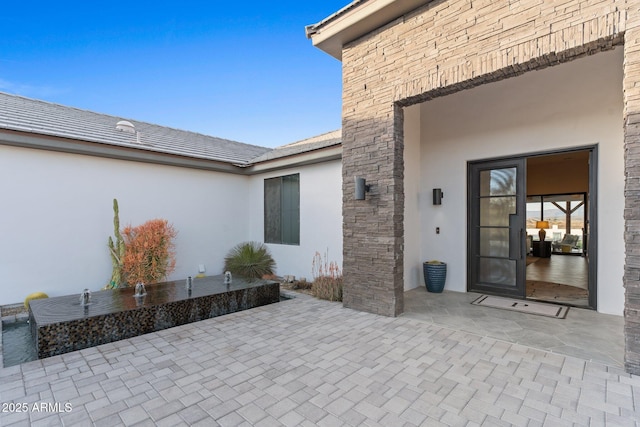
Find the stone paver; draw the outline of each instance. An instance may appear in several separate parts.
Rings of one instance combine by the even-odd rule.
[[[388,318],[343,308],[340,303],[329,303],[302,295],[284,302],[76,352],[0,370],[0,426],[37,425],[205,425],[243,426],[256,425],[319,425],[323,426],[388,425],[640,425],[640,377],[626,374],[621,368],[553,353],[408,318]],[[27,412],[18,412],[17,405]]]

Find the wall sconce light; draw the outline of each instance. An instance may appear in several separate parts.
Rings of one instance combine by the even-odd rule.
[[[365,178],[355,176],[355,200],[365,200],[365,193],[370,191],[370,185],[367,185],[366,182]]]
[[[440,188],[434,188],[433,191],[433,205],[441,205],[442,203],[442,199],[444,196],[444,194]]]

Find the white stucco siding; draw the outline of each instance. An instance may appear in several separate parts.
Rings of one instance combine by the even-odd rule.
[[[405,172],[404,188],[405,194],[404,229],[404,289],[408,290],[420,285],[423,281],[422,263],[426,260],[421,260],[421,241],[424,233],[431,232],[427,230],[421,228],[420,198],[429,196],[421,185],[420,175],[421,161],[420,132],[421,124],[420,120],[421,108],[419,104],[404,109],[404,139],[405,143],[403,156]]]
[[[421,236],[420,253],[406,253],[406,257],[415,260],[440,259],[448,263],[447,290],[466,292],[467,193],[466,170],[468,161],[598,144],[598,311],[621,315],[624,304],[624,290],[622,284],[624,257],[623,231],[624,185],[622,70],[622,48],[570,62],[432,100],[421,105],[420,149],[421,153],[420,168],[408,167],[406,180],[420,180],[419,204]],[[442,188],[445,195],[441,206],[432,206],[431,193],[432,188]],[[405,139],[405,144],[416,144],[416,137]],[[405,283],[406,288],[418,287],[421,283]],[[435,227],[440,227],[441,234],[435,235]],[[407,200],[416,196],[407,193]]]
[[[308,280],[312,279],[312,261],[316,251],[324,254],[328,249],[328,258],[342,266],[342,183],[340,159],[327,162],[282,170],[251,176],[250,200],[252,204],[250,224],[252,240],[264,242],[264,179],[299,173],[300,177],[300,245],[267,244],[277,264],[277,275],[293,275],[297,278],[304,277]]]
[[[109,281],[111,273],[111,263],[107,247],[107,238],[113,235],[112,198],[118,198],[121,226],[137,225],[154,218],[168,219],[179,233],[176,240],[177,266],[170,280],[198,274],[198,264],[204,264],[208,275],[221,273],[225,253],[231,246],[250,237],[246,225],[249,221],[247,193],[249,178],[230,174],[14,147],[0,146],[0,198],[2,202],[0,229],[2,240],[0,247],[0,305],[21,302],[30,293],[41,290],[52,296],[79,293],[84,287],[97,291]]]

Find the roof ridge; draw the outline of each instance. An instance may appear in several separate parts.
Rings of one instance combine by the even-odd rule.
[[[189,134],[202,136],[208,138],[212,138],[237,144],[240,144],[249,147],[253,147],[262,149],[273,150],[273,148],[238,141],[197,132],[158,124],[123,116],[116,116],[112,114],[102,113],[90,110],[62,104],[50,101],[26,97],[26,96],[0,91],[0,96],[5,95],[10,97],[19,98],[29,102],[35,102],[48,105],[53,107],[76,111],[82,113],[86,113],[98,116],[107,117],[115,119],[114,126],[120,120],[125,120],[135,122],[139,124],[181,132]]]

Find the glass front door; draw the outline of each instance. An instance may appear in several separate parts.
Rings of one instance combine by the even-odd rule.
[[[525,298],[525,288],[526,235],[525,230],[525,167],[524,158],[483,162],[470,163],[468,172],[469,182],[469,238],[468,257],[469,261],[468,286],[469,291],[483,292]]]

